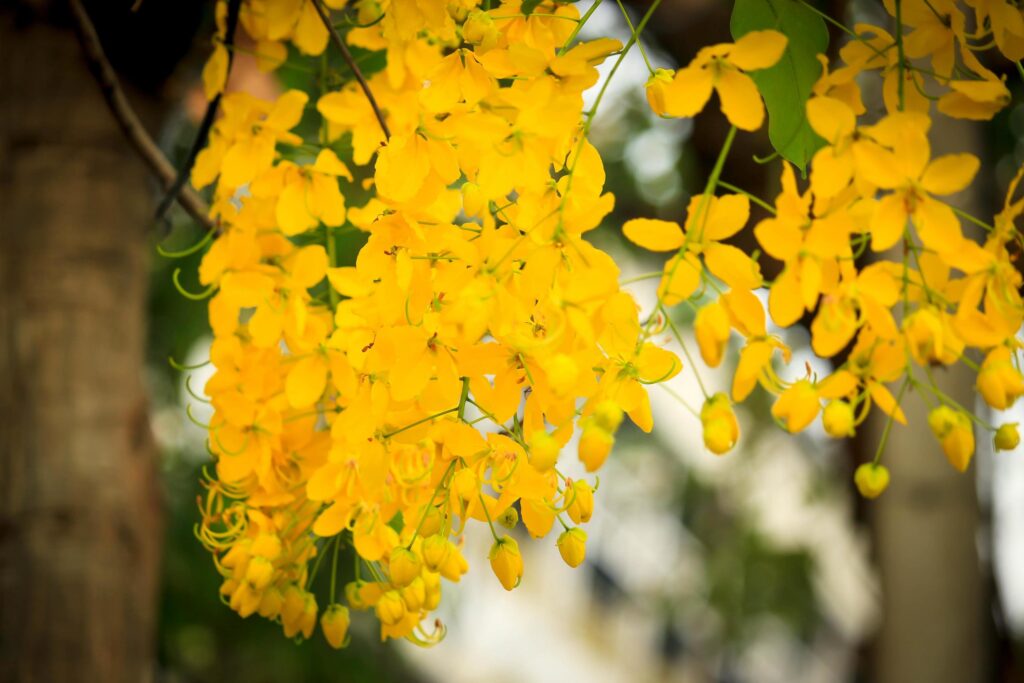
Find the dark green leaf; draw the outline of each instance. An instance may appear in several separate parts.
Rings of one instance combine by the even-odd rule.
[[[827,27],[820,16],[797,0],[736,0],[731,19],[732,36],[737,39],[754,30],[774,29],[786,35],[789,43],[779,63],[771,68],[750,73],[765,101],[769,118],[769,137],[776,151],[803,171],[813,155],[825,142],[809,127],[806,115],[806,102],[822,69],[815,55],[826,52],[829,41]]]

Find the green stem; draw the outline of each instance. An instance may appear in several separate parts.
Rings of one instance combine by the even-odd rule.
[[[341,539],[341,534],[339,534],[335,537],[335,541],[332,560],[332,572],[330,585],[329,604],[335,603],[338,558]]]
[[[877,466],[881,459],[882,454],[888,439],[894,421],[895,410],[888,417],[882,436],[873,459],[873,465]],[[903,396],[910,383],[909,376],[903,383],[898,393],[896,400],[896,407],[899,408]]]
[[[899,110],[903,111],[905,106],[904,79],[904,71],[905,67],[904,60],[903,30],[902,17],[902,0],[895,0],[895,16],[896,24],[895,39],[897,43],[898,67],[898,94]]]

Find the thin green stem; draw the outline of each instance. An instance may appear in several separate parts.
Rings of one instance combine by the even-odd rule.
[[[725,181],[719,179],[718,185],[733,192],[746,196],[750,201],[769,212],[769,213],[776,216],[776,209],[770,204],[756,196],[746,191],[739,187]]]
[[[451,413],[456,412],[460,409],[457,407],[448,409],[423,418],[401,428],[387,433],[382,436],[382,438],[387,439],[420,425]]]
[[[336,592],[337,570],[338,558],[341,539],[341,534],[338,534],[335,539],[332,561],[332,571],[330,585],[329,600],[329,604],[333,604],[335,601]]]
[[[640,52],[650,74],[653,75],[654,71],[645,49],[629,16],[628,12],[623,3],[622,0],[616,0],[619,8],[629,29],[639,48]]]
[[[898,68],[898,94],[899,110],[903,111],[905,106],[904,59],[903,29],[902,16],[902,0],[895,0],[895,18],[896,22],[895,39],[897,44]]]
[[[597,9],[602,4],[603,0],[596,0],[582,17],[581,17],[572,33],[568,37],[564,45],[559,49],[558,54],[562,55],[566,53],[577,36],[583,27]]]
[[[881,457],[890,434],[896,411],[895,409],[889,415],[873,460],[873,465],[877,466],[880,463]],[[903,383],[898,393],[896,400],[896,409],[899,409],[902,398],[907,388],[911,382],[909,376]]]

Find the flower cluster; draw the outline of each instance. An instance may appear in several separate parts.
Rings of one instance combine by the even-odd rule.
[[[735,334],[742,339],[730,392],[708,395],[699,416],[707,449],[724,455],[741,439],[733,406],[761,387],[777,396],[771,414],[788,432],[800,432],[819,417],[831,437],[851,437],[876,405],[891,421],[906,422],[900,404],[909,388],[932,402],[928,423],[952,464],[964,471],[974,451],[974,422],[993,433],[996,447],[1009,450],[1019,442],[1015,425],[992,426],[941,392],[932,369],[962,362],[976,371],[978,392],[993,409],[1007,409],[1024,391],[1016,335],[1024,319],[1016,219],[1024,210],[1015,179],[1002,210],[976,239],[946,198],[969,186],[980,165],[970,153],[932,157],[928,136],[933,99],[942,116],[987,120],[1011,101],[1006,84],[975,55],[989,42],[1012,61],[1024,57],[1024,13],[1005,0],[968,1],[977,29],[968,35],[965,11],[953,0],[886,0],[899,29],[856,25],[834,69],[825,60],[805,113],[821,142],[804,188],[785,162],[774,206],[720,180],[721,167],[737,133],[761,128],[766,112],[754,76],[786,55],[788,38],[775,30],[752,31],[732,43],[706,47],[681,70],[652,69],[646,99],[661,117],[694,117],[716,96],[732,127],[704,192],[692,198],[683,221],[636,218],[622,226],[626,239],[665,256],[653,314],[643,320],[612,259],[584,239],[613,209],[601,157],[587,138],[608,81],[586,112],[582,93],[598,83],[598,64],[624,58],[658,5],[655,1],[625,46],[612,39],[578,40],[585,16],[567,2],[451,0],[243,0],[239,17],[265,69],[285,65],[289,42],[301,56],[322,55],[334,42],[355,78],[343,80],[320,58],[320,96],[292,89],[269,103],[242,92],[222,94],[221,115],[191,173],[194,186],[210,189],[218,233],[199,267],[212,327],[209,448],[214,460],[197,534],[213,554],[225,602],[244,617],[255,613],[281,623],[286,635],[310,637],[317,623],[335,648],[346,643],[350,609],[375,611],[383,636],[430,645],[445,631],[421,626],[441,601],[442,579],[457,581],[469,568],[462,541],[467,523],[486,525],[494,537],[488,560],[503,588],[515,589],[525,569],[513,528],[544,538],[558,524],[557,548],[568,566],[583,562],[597,482],[566,475],[566,445],[576,436],[576,456],[588,474],[602,468],[625,416],[645,432],[654,426],[646,386],[670,379],[683,369],[679,357],[654,341],[667,327],[686,351],[670,309],[692,306],[700,359],[719,367]],[[782,329],[808,319],[814,353],[835,363],[831,375],[782,378],[776,368],[791,352],[768,328],[768,317]],[[230,62],[221,40],[203,73],[207,97],[221,96]],[[877,457],[854,477],[862,494],[873,498],[886,488],[890,476]],[[751,228],[761,250],[751,255],[728,242],[750,225],[752,202],[768,215]],[[886,113],[870,116],[859,86],[869,76],[880,78]],[[346,46],[385,55],[385,66],[364,79]],[[365,239],[353,265],[340,265],[337,239],[342,230]],[[337,556],[343,543],[356,555],[355,579],[337,590]],[[330,588],[321,611],[313,582],[329,563]],[[767,283],[759,262],[761,252],[781,263],[778,277]],[[346,11],[343,36],[332,21],[331,9]],[[220,2],[218,35],[224,36],[224,1]]]
[[[932,407],[928,422],[951,464],[963,472],[975,451],[974,423],[993,434],[996,449],[1013,449],[1019,441],[1015,424],[994,427],[940,391],[932,369],[962,363],[976,372],[978,393],[991,408],[1003,411],[1024,392],[1016,335],[1024,319],[1017,259],[1023,242],[1014,223],[1024,209],[1024,200],[1013,200],[1021,174],[1011,184],[1005,206],[990,224],[959,211],[944,199],[969,187],[979,168],[979,159],[965,152],[932,158],[928,135],[933,101],[941,116],[986,121],[1010,103],[1010,92],[1001,78],[983,65],[977,54],[992,46],[1013,62],[1024,56],[1024,15],[1013,3],[970,1],[977,30],[968,34],[965,10],[953,0],[886,0],[885,6],[898,25],[896,37],[878,26],[856,25],[838,54],[843,64],[831,70],[821,54],[822,74],[806,104],[807,121],[824,143],[811,160],[808,185],[802,191],[791,166],[783,164],[780,193],[772,206],[745,193],[717,195],[718,176],[711,177],[705,194],[692,200],[685,225],[639,218],[625,223],[624,236],[643,248],[673,253],[662,273],[658,296],[662,307],[687,302],[696,309],[695,330],[701,356],[709,367],[719,366],[734,329],[744,340],[732,385],[731,400],[743,402],[757,383],[777,396],[771,414],[786,431],[800,432],[820,415],[825,432],[835,438],[851,437],[875,405],[897,423],[907,422],[899,404],[907,389],[917,390]],[[771,66],[786,46],[777,34],[753,31],[733,43],[704,48],[689,66],[676,72],[657,69],[647,84],[648,103],[660,116],[691,116],[704,108],[714,87],[733,132],[760,127],[764,112],[747,72]],[[809,319],[813,352],[834,361],[834,371],[827,378],[808,375],[784,382],[771,366],[776,350],[787,360],[788,349],[765,331],[765,311],[753,291],[767,288],[767,314],[782,329]],[[754,257],[721,242],[747,226],[751,198],[770,215],[753,226],[753,235],[763,252],[782,265],[774,282],[766,282]],[[736,428],[722,419],[730,414],[727,396],[709,396],[701,414],[707,447],[720,454],[736,442]],[[890,474],[879,462],[884,440],[874,461],[859,468],[854,481],[865,496],[876,497],[886,488]],[[865,107],[860,86],[870,75],[881,79],[885,113],[873,117]],[[969,221],[980,237],[964,231],[960,217]],[[885,385],[899,384],[896,397]],[[700,305],[706,292],[714,300]]]
[[[583,562],[596,483],[564,474],[564,448],[578,428],[578,457],[588,473],[602,467],[625,415],[646,432],[653,426],[646,385],[673,377],[683,367],[677,356],[649,341],[659,330],[640,321],[638,304],[618,287],[619,271],[611,258],[582,238],[613,209],[600,156],[585,137],[594,113],[583,115],[583,91],[598,82],[597,65],[624,48],[615,40],[576,41],[580,15],[571,4],[542,4],[526,15],[517,0],[483,11],[475,0],[432,2],[357,3],[357,27],[344,37],[354,46],[387,52],[387,67],[368,78],[373,103],[354,81],[313,101],[294,89],[268,103],[238,91],[223,95],[222,113],[191,173],[196,188],[213,186],[212,212],[221,229],[199,268],[200,281],[210,288],[213,375],[204,388],[214,410],[209,426],[209,448],[216,461],[197,534],[215,556],[225,601],[243,617],[256,613],[281,623],[287,636],[310,636],[318,619],[331,645],[344,644],[350,609],[375,611],[383,636],[430,644],[444,632],[420,626],[441,600],[442,578],[457,582],[468,567],[461,542],[466,523],[488,524],[495,537],[489,561],[502,586],[513,590],[525,570],[516,540],[504,531],[521,524],[532,537],[544,537],[559,524],[558,550],[571,567]],[[329,37],[314,0],[247,0],[240,20],[272,67],[286,39],[307,55],[323,52]],[[357,578],[338,592],[332,565],[328,603],[321,613],[311,585],[324,562],[344,542],[357,553]],[[358,182],[334,149],[350,139],[355,166],[374,165],[363,184],[373,195],[364,206],[345,206]],[[338,266],[338,230],[364,230],[367,239],[353,266]],[[304,118],[319,124],[316,145],[294,133]],[[223,68],[206,73],[211,97],[223,89]]]

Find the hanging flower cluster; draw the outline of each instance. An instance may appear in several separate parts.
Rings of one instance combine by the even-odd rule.
[[[823,429],[833,438],[851,437],[875,405],[895,422],[907,423],[899,404],[908,388],[917,390],[931,406],[928,423],[953,467],[965,471],[975,450],[974,425],[993,434],[995,448],[1008,450],[1020,443],[1015,423],[994,427],[942,392],[936,384],[932,369],[962,363],[977,374],[977,392],[992,409],[1008,409],[1024,391],[1017,334],[1024,319],[1017,259],[1024,244],[1014,222],[1024,210],[1024,199],[1013,200],[1022,174],[1012,181],[1003,210],[989,224],[948,205],[944,199],[967,188],[979,170],[979,159],[965,152],[933,158],[928,139],[933,101],[939,114],[959,119],[988,120],[1011,102],[1005,81],[983,65],[977,54],[993,46],[1011,62],[1024,57],[1024,14],[1012,2],[969,0],[976,30],[968,34],[965,9],[952,0],[886,0],[885,7],[898,25],[896,38],[879,26],[856,25],[838,54],[843,64],[831,70],[821,54],[822,73],[806,105],[807,122],[824,143],[811,160],[808,186],[801,190],[792,166],[783,162],[780,193],[772,206],[745,193],[717,195],[717,168],[703,195],[692,200],[685,224],[645,219],[627,221],[623,234],[641,247],[673,254],[660,274],[659,305],[671,306],[685,300],[696,308],[695,330],[701,356],[707,366],[718,367],[734,330],[744,339],[732,384],[731,400],[744,401],[758,383],[777,396],[771,415],[788,432],[800,432],[821,415]],[[735,43],[705,47],[688,67],[677,71],[657,70],[646,85],[652,110],[665,117],[691,116],[705,108],[713,88],[733,129],[721,153],[724,159],[736,131],[760,128],[764,112],[755,86],[745,72],[771,65],[785,46],[779,38],[750,31]],[[767,288],[767,311],[776,325],[785,329],[809,317],[812,349],[821,358],[834,359],[834,373],[783,381],[771,365],[776,351],[788,362],[788,348],[765,331],[765,310],[753,291]],[[726,395],[709,396],[701,414],[707,447],[718,454],[733,448],[738,433]],[[720,241],[747,227],[751,198],[770,215],[753,226],[753,235],[763,252],[782,264],[774,282],[764,282],[756,258]],[[886,489],[890,474],[880,462],[884,437],[873,462],[859,467],[854,480],[863,495],[874,498]],[[880,79],[886,112],[871,117],[862,100],[861,86],[871,75]],[[979,237],[964,232],[960,218],[967,220]],[[896,397],[885,385],[898,383]],[[706,291],[713,301],[699,305]]]
[[[996,431],[945,396],[932,381],[932,367],[963,362],[977,370],[979,392],[993,408],[1007,408],[1024,391],[1015,336],[1024,318],[1015,259],[1021,238],[1014,225],[1024,200],[1008,201],[978,242],[962,232],[959,213],[943,200],[971,183],[979,161],[967,153],[931,159],[928,137],[930,101],[948,117],[987,119],[1010,102],[1008,88],[973,53],[989,38],[1012,61],[1024,56],[1024,18],[1011,2],[971,1],[980,28],[970,36],[957,2],[888,0],[900,27],[895,38],[877,26],[857,26],[840,53],[843,66],[823,73],[807,106],[808,121],[825,143],[814,156],[805,190],[787,163],[774,207],[743,192],[719,194],[721,165],[738,131],[758,130],[766,115],[753,75],[784,58],[788,37],[774,30],[751,31],[733,43],[706,47],[686,69],[653,71],[646,91],[653,110],[666,118],[695,116],[716,95],[732,127],[704,193],[693,198],[682,222],[638,218],[622,226],[627,239],[666,256],[653,315],[643,320],[612,259],[583,238],[613,210],[601,158],[587,137],[608,81],[586,112],[582,93],[599,82],[597,65],[624,58],[658,5],[655,1],[625,46],[612,39],[578,40],[586,15],[564,2],[452,0],[243,0],[238,15],[265,69],[284,64],[290,46],[308,58],[354,47],[386,55],[386,66],[365,80],[352,61],[350,82],[331,81],[323,58],[319,98],[291,89],[270,103],[241,92],[223,93],[220,116],[191,172],[195,188],[211,187],[218,234],[201,262],[200,281],[208,287],[214,373],[204,389],[213,407],[208,444],[214,458],[197,534],[214,556],[224,600],[243,617],[255,614],[280,622],[286,635],[310,637],[317,623],[335,648],[346,643],[350,609],[375,611],[383,636],[430,644],[444,635],[440,621],[423,628],[441,599],[442,579],[457,582],[469,567],[461,542],[467,523],[487,525],[494,538],[488,560],[501,585],[512,591],[525,571],[517,541],[505,531],[521,524],[531,537],[546,537],[558,524],[557,548],[570,567],[583,562],[596,482],[568,477],[559,465],[576,456],[589,474],[602,468],[625,416],[645,432],[653,427],[646,385],[670,379],[684,367],[678,357],[653,341],[667,326],[682,345],[670,308],[693,306],[700,357],[711,368],[721,364],[734,332],[744,339],[730,393],[709,395],[699,414],[707,449],[724,455],[741,437],[733,406],[761,386],[778,396],[771,413],[783,428],[798,433],[818,417],[832,437],[851,437],[875,404],[893,420],[905,422],[899,403],[910,387],[935,397],[929,424],[954,466],[965,470],[975,447],[972,421]],[[838,363],[832,375],[783,381],[772,366],[790,350],[766,328],[768,315],[783,328],[810,314],[813,351]],[[763,252],[784,264],[776,281],[765,283],[757,257],[727,243],[749,225],[752,200],[771,214],[752,228]],[[222,94],[230,60],[220,39],[203,74],[208,98]],[[887,115],[868,121],[858,83],[872,73],[882,78]],[[342,231],[362,230],[367,238],[353,266],[339,266],[335,241]],[[889,474],[877,461],[855,475],[864,496],[881,494]],[[337,556],[342,543],[355,549],[357,578],[338,590]],[[330,588],[322,610],[311,587],[329,563]],[[994,435],[1000,449],[1017,445],[1016,427],[1004,424]],[[353,172],[338,155],[339,141],[351,141]],[[332,24],[331,9],[345,9],[344,36]],[[218,6],[218,35],[224,38],[227,2]],[[345,203],[368,190],[371,199],[359,207]],[[577,431],[577,454],[562,452]],[[755,292],[767,287],[767,310]],[[882,257],[863,265],[868,249]]]
[[[198,534],[216,558],[226,602],[243,617],[255,613],[280,621],[287,636],[310,636],[319,616],[324,634],[336,647],[344,643],[350,608],[375,610],[383,636],[432,643],[444,630],[420,626],[441,600],[441,578],[457,582],[468,567],[460,542],[467,522],[488,524],[494,535],[489,564],[505,589],[515,588],[525,570],[516,540],[504,531],[521,523],[532,537],[543,537],[560,525],[557,547],[571,567],[583,561],[596,481],[572,480],[559,467],[563,448],[579,427],[578,456],[589,473],[602,467],[625,414],[645,432],[653,426],[646,385],[671,378],[683,367],[676,355],[650,342],[658,326],[640,323],[638,304],[618,287],[619,271],[609,256],[582,239],[613,209],[601,159],[585,137],[594,113],[583,116],[583,91],[598,82],[597,65],[624,47],[616,40],[575,41],[580,15],[572,5],[539,6],[527,17],[515,1],[484,12],[474,0],[448,3],[360,2],[350,44],[387,53],[387,68],[370,77],[371,102],[355,81],[314,101],[295,89],[268,103],[238,91],[223,96],[222,113],[191,174],[196,188],[213,185],[213,212],[222,229],[201,263],[199,280],[217,291],[209,302],[214,373],[204,389],[214,409],[208,443],[215,460]],[[313,1],[252,0],[241,5],[240,21],[265,56],[283,55],[282,40],[313,56],[327,49],[328,32]],[[361,577],[344,587],[344,606],[333,579],[326,609],[321,613],[310,587],[325,556],[344,541],[354,547]],[[373,164],[372,199],[362,207],[346,207],[344,187],[352,188],[353,175],[331,147],[341,136],[351,136],[355,165]],[[349,224],[369,234],[354,266],[336,267],[335,232]],[[305,116],[316,118],[322,135],[314,146],[293,132]],[[226,72],[215,65],[206,72],[208,95],[221,92]]]

